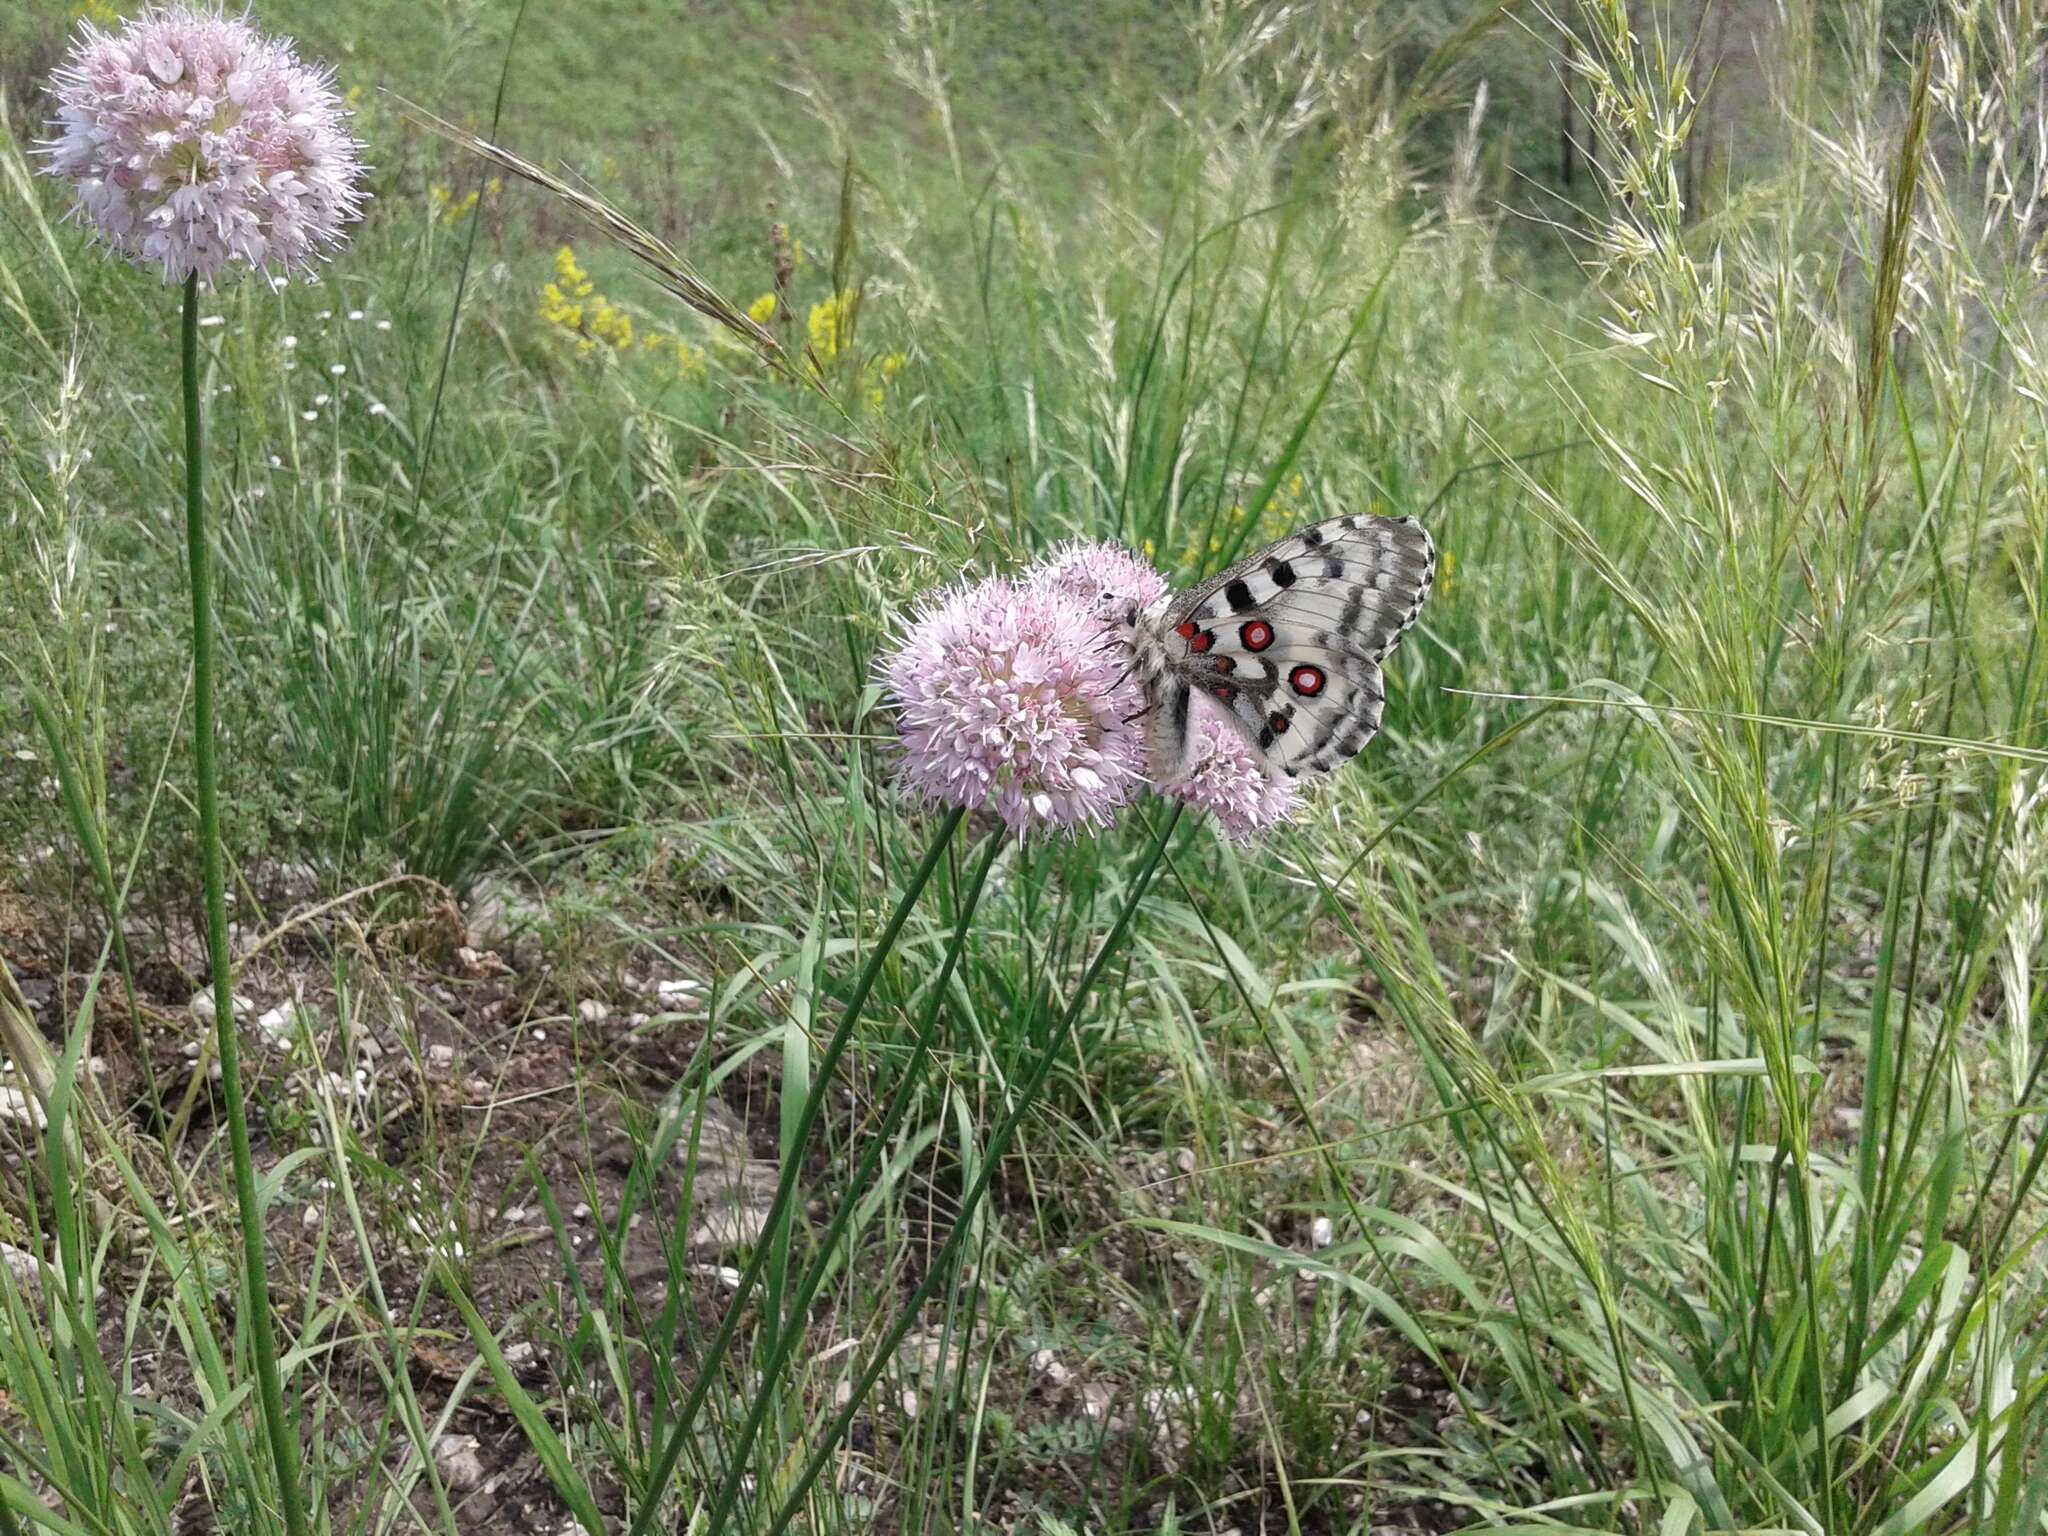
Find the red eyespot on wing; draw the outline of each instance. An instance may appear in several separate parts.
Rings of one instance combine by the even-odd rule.
[[[1210,631],[1201,631],[1194,635],[1190,642],[1190,650],[1197,654],[1203,654],[1209,651],[1214,643],[1214,634]]]
[[[1189,620],[1182,623],[1176,627],[1175,633],[1184,639],[1192,640],[1196,632],[1197,627],[1193,620]]]
[[[1215,696],[1219,701],[1227,704],[1233,702],[1236,695],[1236,690],[1233,685],[1225,684],[1217,687],[1214,691]]]
[[[1288,729],[1289,721],[1289,716],[1284,713],[1276,711],[1269,716],[1267,724],[1271,731],[1276,735],[1282,734]]]
[[[1234,672],[1234,659],[1226,654],[1215,658],[1211,664],[1213,670],[1219,673],[1226,674]]]
[[[1272,644],[1274,636],[1271,626],[1263,620],[1251,620],[1242,626],[1240,632],[1240,640],[1246,649],[1253,652],[1263,651]]]
[[[1306,697],[1315,697],[1321,693],[1325,685],[1325,678],[1321,669],[1308,665],[1301,665],[1293,669],[1289,678],[1290,686],[1296,694]]]

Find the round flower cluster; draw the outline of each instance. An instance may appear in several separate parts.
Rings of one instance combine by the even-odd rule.
[[[1195,739],[1192,764],[1180,779],[1160,787],[1160,792],[1196,810],[1207,812],[1230,840],[1242,843],[1293,817],[1302,801],[1297,781],[1267,774],[1249,742],[1221,716],[1219,709],[1198,695],[1193,712]]]
[[[1059,546],[1031,568],[1027,579],[1054,587],[1092,606],[1107,597],[1148,607],[1167,593],[1169,587],[1164,577],[1128,548],[1113,543],[1075,541]]]
[[[53,78],[59,113],[42,148],[46,172],[74,183],[73,215],[112,251],[177,283],[196,273],[210,282],[227,263],[240,262],[276,281],[304,272],[339,243],[363,200],[361,155],[327,71],[301,63],[289,43],[265,38],[245,20],[186,6],[151,6],[109,34],[87,22]]]
[[[1127,549],[1108,543],[1074,543],[1057,549],[1017,579],[991,578],[951,589],[926,602],[880,667],[884,688],[897,712],[906,784],[926,801],[970,809],[992,804],[1013,832],[1046,827],[1071,833],[1107,826],[1147,780],[1146,702],[1131,655],[1106,604],[1152,605],[1167,593],[1165,578]],[[1197,746],[1190,771],[1158,792],[1210,815],[1226,836],[1242,842],[1291,817],[1301,804],[1295,784],[1270,778],[1254,750],[1207,700],[1197,700]]]
[[[1135,723],[1143,708],[1143,694],[1087,606],[1049,586],[992,578],[947,591],[925,604],[900,644],[883,660],[883,680],[897,708],[907,785],[928,801],[969,808],[991,803],[1012,832],[1042,826],[1070,831],[1105,826],[1143,783],[1144,747]]]

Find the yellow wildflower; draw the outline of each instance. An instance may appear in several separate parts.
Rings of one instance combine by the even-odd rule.
[[[577,297],[589,297],[593,291],[592,285],[587,273],[578,265],[572,247],[565,245],[559,248],[555,258],[555,267],[559,280],[567,286],[567,291]]]
[[[571,330],[580,330],[583,320],[583,306],[564,293],[559,283],[551,281],[543,286],[540,310],[542,318],[552,324]]]
[[[842,334],[850,319],[850,306],[843,304],[839,295],[834,294],[810,308],[807,322],[812,351],[821,363],[832,361],[840,349]]]
[[[747,312],[749,319],[758,325],[767,325],[777,313],[778,305],[777,295],[773,292],[764,292],[749,305]]]
[[[589,353],[601,344],[617,349],[629,348],[634,340],[630,314],[595,291],[593,280],[577,261],[572,248],[566,245],[559,248],[554,259],[556,278],[542,286],[539,312],[544,321],[576,335],[579,352]]]
[[[675,338],[674,347],[678,376],[686,380],[700,380],[705,377],[707,372],[703,354],[681,338]]]
[[[890,352],[881,358],[878,365],[884,380],[893,380],[902,370],[908,361],[904,352],[899,350]]]
[[[1142,552],[1148,561],[1156,559],[1156,545],[1154,540],[1148,537],[1143,541]]]
[[[476,207],[479,198],[478,192],[473,190],[460,200],[456,200],[446,188],[435,186],[432,191],[437,213],[443,222],[454,224]]]
[[[866,392],[866,402],[870,411],[879,412],[883,406],[885,393],[884,387],[880,384],[870,385]]]
[[[595,299],[588,330],[595,339],[609,344],[615,348],[629,347],[632,340],[632,323],[626,312],[603,297],[599,296]]]

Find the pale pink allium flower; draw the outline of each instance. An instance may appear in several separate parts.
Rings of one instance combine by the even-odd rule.
[[[1165,578],[1128,548],[1111,542],[1072,541],[1056,548],[1032,567],[1026,578],[1032,582],[1052,585],[1094,608],[1106,597],[1147,607],[1165,595],[1168,589]]]
[[[1293,817],[1303,800],[1295,781],[1266,774],[1252,745],[1217,713],[1216,708],[1198,694],[1194,708],[1194,750],[1190,768],[1180,780],[1158,786],[1159,792],[1196,810],[1208,812],[1227,837],[1241,844]]]
[[[178,283],[195,273],[210,282],[229,263],[240,262],[276,281],[303,272],[338,245],[362,202],[360,145],[351,135],[329,71],[301,63],[288,42],[263,37],[246,20],[184,5],[150,6],[108,34],[87,22],[52,79],[59,112],[41,149],[47,173],[74,183],[73,216],[109,249]]]
[[[926,801],[970,809],[990,804],[1014,833],[1040,827],[1074,832],[1106,826],[1144,782],[1145,753],[1137,722],[1145,702],[1127,664],[1087,605],[1050,585],[990,578],[929,597],[880,668],[887,695],[897,710],[905,783]]]

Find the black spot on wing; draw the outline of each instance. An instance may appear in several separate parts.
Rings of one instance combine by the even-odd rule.
[[[1343,559],[1332,557],[1326,560],[1324,567],[1324,577],[1331,579],[1341,579],[1345,573],[1345,564]]]
[[[1285,589],[1293,586],[1296,580],[1296,574],[1293,567],[1288,561],[1276,559],[1270,562],[1266,568],[1269,575],[1278,587]]]
[[[1225,588],[1222,594],[1232,613],[1243,613],[1249,611],[1256,606],[1254,599],[1248,586],[1242,579],[1232,580]]]
[[[1325,538],[1320,528],[1315,526],[1311,526],[1302,530],[1300,536],[1304,544],[1312,549],[1321,547],[1325,543]]]

